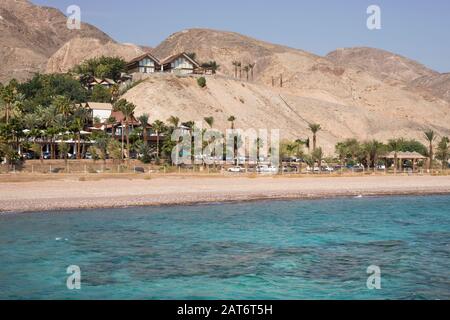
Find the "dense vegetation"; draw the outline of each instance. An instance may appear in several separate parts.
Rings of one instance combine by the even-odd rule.
[[[125,67],[125,62],[118,58],[102,57],[88,60],[73,69],[71,74],[37,74],[27,82],[19,83],[14,80],[5,85],[0,85],[0,159],[10,164],[20,161],[20,153],[29,151],[42,160],[44,152],[43,145],[50,145],[50,158],[68,159],[70,147],[66,142],[57,144],[57,140],[76,141],[76,154],[79,158],[88,151],[94,159],[110,159],[123,161],[135,153],[143,162],[158,161],[162,158],[170,159],[175,142],[160,137],[168,136],[182,124],[191,133],[196,129],[193,121],[181,123],[179,118],[172,116],[164,122],[155,119],[151,122],[150,115],[144,114],[135,119],[135,110],[136,106],[120,97],[130,86],[122,88],[114,86],[109,89],[99,85],[87,90],[86,82],[89,77],[119,79]],[[438,160],[445,166],[449,158],[449,138],[439,137],[431,130],[424,133],[424,144],[417,140],[393,139],[384,143],[376,140],[361,142],[355,139],[348,139],[337,144],[335,156],[326,157],[320,145],[320,132],[322,128],[319,124],[310,124],[311,138],[306,137],[292,141],[281,141],[280,157],[301,159],[311,166],[340,162],[343,166],[360,164],[367,168],[375,168],[387,153],[404,151],[417,152],[427,157]],[[120,140],[113,139],[106,131],[96,130],[90,135],[84,135],[83,131],[90,126],[102,127],[98,119],[93,119],[88,110],[80,104],[88,101],[113,103],[115,110],[121,111],[124,116],[121,124],[126,128]],[[248,78],[252,73],[254,65],[246,65],[242,70],[242,62],[233,62],[236,78],[244,69]],[[233,151],[235,155],[243,142],[239,137],[234,137]],[[156,138],[156,142],[153,146],[147,143],[150,129]],[[214,117],[204,117],[204,122],[212,129],[214,125]],[[235,129],[236,117],[229,116],[230,129]],[[197,80],[200,87],[206,86],[206,79],[202,77]],[[117,124],[117,119],[111,118],[106,121],[105,125]],[[86,150],[81,150],[87,146],[82,141],[96,141]],[[262,143],[259,139],[257,145],[258,160]],[[212,60],[207,67],[218,68],[217,64]],[[133,120],[138,120],[141,126],[130,126]],[[432,163],[426,163],[430,168]]]

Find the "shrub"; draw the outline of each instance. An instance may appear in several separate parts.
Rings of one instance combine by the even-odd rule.
[[[206,87],[206,79],[203,77],[199,77],[201,78],[198,78],[197,82],[200,87],[202,88]]]

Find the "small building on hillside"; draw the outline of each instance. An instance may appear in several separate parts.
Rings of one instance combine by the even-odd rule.
[[[196,69],[200,68],[200,64],[190,57],[185,52],[170,56],[165,59],[161,62],[161,71],[166,72],[180,74],[194,74]]]
[[[130,73],[139,73],[148,74],[152,73],[159,72],[161,68],[159,60],[151,54],[150,53],[146,53],[134,59],[127,63],[126,68],[129,74]]]
[[[113,105],[110,103],[86,102],[88,103],[81,104],[82,107],[89,109],[92,115],[92,121],[95,122],[94,120],[97,118],[99,119],[101,123],[105,122],[106,120],[110,118],[113,111]]]
[[[87,88],[88,90],[92,90],[95,86],[100,85],[104,87],[109,89],[115,85],[117,85],[117,82],[111,79],[106,78],[102,79],[94,77],[91,77],[91,78],[87,80]]]

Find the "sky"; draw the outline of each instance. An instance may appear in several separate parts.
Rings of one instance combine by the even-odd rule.
[[[363,46],[384,49],[410,58],[440,72],[450,72],[450,0],[307,0],[193,0],[189,1],[173,0],[167,2],[159,0],[31,0],[36,4],[49,6],[58,8],[65,13],[68,6],[77,4],[81,9],[81,17],[83,21],[93,24],[119,42],[132,43],[154,47],[174,32],[196,27],[232,31],[270,42],[305,50],[320,55],[324,55],[338,48]],[[381,12],[381,30],[371,30],[367,29],[367,8],[371,5],[379,5]]]

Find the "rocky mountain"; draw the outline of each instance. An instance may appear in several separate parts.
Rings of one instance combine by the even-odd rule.
[[[67,19],[61,11],[53,8],[37,6],[26,0],[0,0],[0,58],[2,62],[0,68],[0,81],[5,81],[14,78],[21,80],[28,78],[34,73],[38,71],[43,72],[46,68],[48,59],[58,50],[71,39],[76,38],[83,38],[96,39],[99,44],[105,44],[113,41],[109,36],[95,27],[88,24],[82,23],[80,30],[69,30],[66,26]]]
[[[324,146],[328,153],[332,153],[335,142],[346,138],[373,139],[385,140],[396,137],[408,137],[422,139],[422,131],[430,128],[442,135],[450,135],[449,75],[435,72],[414,61],[382,50],[363,48],[338,50],[324,57],[318,56],[305,51],[269,43],[231,32],[203,29],[191,29],[175,33],[151,51],[160,59],[182,51],[195,53],[200,63],[214,60],[220,65],[219,74],[207,77],[207,87],[202,89],[197,84],[195,77],[184,77],[156,74],[128,91],[124,97],[137,105],[137,115],[147,111],[153,120],[165,120],[172,115],[180,117],[182,121],[200,121],[207,116],[215,117],[217,128],[224,129],[230,126],[226,119],[233,114],[237,119],[236,125],[243,129],[254,128],[280,129],[282,138],[305,138],[309,136],[308,123],[320,123],[323,129],[319,134],[320,145]],[[0,58],[5,62],[0,67],[0,80],[15,77],[22,79],[28,77],[33,71],[64,72],[85,59],[101,55],[121,56],[128,60],[148,49],[132,45],[118,44],[102,32],[89,25],[84,25],[80,31],[71,31],[65,28],[66,19],[62,13],[54,9],[34,6],[28,1],[3,0],[0,4]],[[237,73],[232,61],[240,61],[243,66],[253,63],[254,69],[248,73],[240,69]]]
[[[67,72],[72,68],[87,59],[103,56],[118,56],[123,58],[128,61],[148,51],[140,47],[132,44],[121,44],[111,41],[103,42],[102,40],[94,38],[83,38],[77,37],[72,39],[65,44],[47,60],[46,73],[62,73]]]
[[[363,71],[371,73],[374,76],[383,80],[395,82],[410,82],[418,78],[426,76],[434,76],[440,74],[437,72],[432,70],[417,62],[402,56],[386,51],[379,49],[363,47],[359,47],[355,48],[343,48],[329,53],[326,57],[338,65],[346,67],[350,66]]]
[[[391,84],[408,86],[412,90],[416,90],[421,91],[423,95],[428,95],[430,100],[434,97],[442,99],[450,102],[450,74],[440,74],[440,73],[430,69],[415,61],[399,55],[379,49],[362,47],[364,48],[351,48],[339,49],[328,54],[326,58],[338,65],[344,67],[351,67],[371,74],[371,75]]]
[[[177,115],[183,120],[202,120],[204,116],[215,116],[218,128],[228,128],[227,117],[235,114],[239,126],[243,128],[281,128],[282,138],[309,137],[308,123],[320,123],[324,129],[320,133],[322,145],[331,153],[335,143],[341,139],[353,137],[386,140],[393,137],[413,137],[421,140],[424,128],[432,128],[443,134],[450,134],[450,105],[426,91],[422,92],[408,88],[406,80],[382,77],[352,65],[336,63],[330,59],[287,47],[271,44],[234,33],[202,29],[192,29],[180,32],[171,36],[154,50],[155,55],[162,57],[181,51],[195,52],[200,61],[216,60],[221,65],[219,75],[207,79],[207,89],[199,89],[194,79],[185,79],[168,76],[155,76],[129,91],[125,97],[138,106],[138,113],[148,112],[157,119],[165,120],[171,115]],[[418,65],[410,70],[400,64],[397,74],[410,79],[425,75],[433,77],[436,73]],[[255,63],[254,78],[249,75],[248,82],[246,73],[236,79],[233,61],[240,61],[244,64]],[[283,78],[283,87],[279,87],[281,74]]]
[[[411,86],[414,88],[419,88],[427,90],[437,97],[444,99],[450,103],[450,73],[441,74],[430,76],[426,76],[418,78],[411,82]]]

